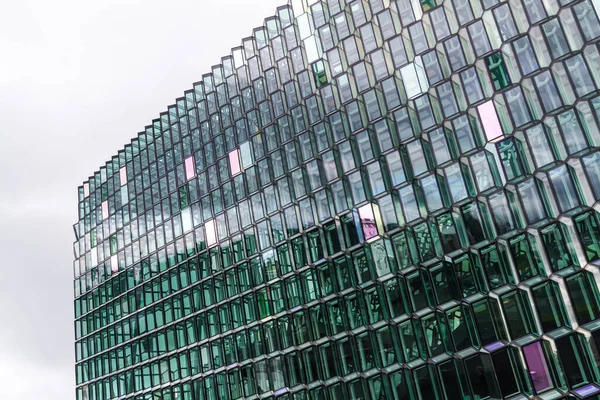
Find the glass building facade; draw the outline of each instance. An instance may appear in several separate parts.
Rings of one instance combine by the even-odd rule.
[[[597,398],[600,391],[600,36],[599,0],[298,0],[281,7],[235,49],[79,188],[79,220],[75,227],[76,400],[133,399],[139,400],[320,399],[532,399]]]

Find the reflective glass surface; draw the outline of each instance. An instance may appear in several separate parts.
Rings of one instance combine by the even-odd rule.
[[[198,82],[78,188],[79,220],[74,226],[76,400],[127,399],[143,400],[314,399],[530,399],[595,398],[600,391],[600,40],[599,3],[592,0],[294,0],[280,8]]]

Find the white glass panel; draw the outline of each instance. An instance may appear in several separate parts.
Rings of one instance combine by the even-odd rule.
[[[492,100],[490,100],[478,106],[479,115],[485,131],[487,140],[490,141],[499,137],[503,135],[502,129]]]
[[[191,210],[188,206],[188,208],[182,210],[181,215],[183,230],[186,233],[192,230],[193,228],[193,224],[191,212]]]
[[[103,201],[102,204],[102,215],[103,219],[104,219],[108,218],[109,214],[108,203],[108,201]]]
[[[241,172],[240,161],[238,151],[237,149],[232,151],[229,154],[230,168],[231,176],[235,176]]]
[[[125,185],[127,182],[127,172],[126,167],[124,167],[120,169],[119,173],[121,186]]]
[[[194,157],[193,156],[186,158],[185,163],[186,176],[187,180],[188,180],[192,179],[195,175]]]
[[[217,235],[215,223],[214,219],[210,220],[207,220],[205,224],[206,236],[206,243],[208,247],[212,246],[217,243]]]

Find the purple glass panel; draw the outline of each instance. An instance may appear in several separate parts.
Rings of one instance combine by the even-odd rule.
[[[127,174],[126,167],[122,167],[124,168],[121,168],[119,172],[120,172],[120,182],[121,186],[125,185],[127,182]]]
[[[185,160],[186,179],[188,180],[192,179],[195,175],[194,160],[193,156],[189,157]]]
[[[274,393],[275,397],[278,397],[289,392],[289,389],[286,387],[279,389]]]
[[[483,125],[484,130],[486,134],[487,141],[495,139],[503,135],[502,129],[492,100],[489,101],[478,106],[479,115]]]
[[[366,204],[368,205],[363,206],[358,210],[363,232],[365,241],[374,237],[378,236],[378,232],[375,219],[373,210],[371,204]]]
[[[548,368],[541,344],[540,342],[536,342],[523,347],[523,351],[529,372],[535,389],[538,393],[543,390],[552,386]]]
[[[240,162],[238,150],[234,150],[229,153],[229,157],[231,172],[231,176],[235,176],[241,172]]]
[[[504,343],[500,341],[498,341],[486,346],[485,345],[485,349],[490,352],[498,349],[503,347],[504,345]]]
[[[599,388],[594,385],[591,384],[584,386],[573,391],[580,396],[585,397],[589,396],[596,393],[600,392],[600,388]]]

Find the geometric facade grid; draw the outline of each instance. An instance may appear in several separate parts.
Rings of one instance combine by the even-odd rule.
[[[74,265],[77,400],[126,399],[146,400],[321,399],[532,399],[599,398],[600,382],[600,0],[297,0],[279,9],[175,103],[79,188],[79,221],[75,224]]]

